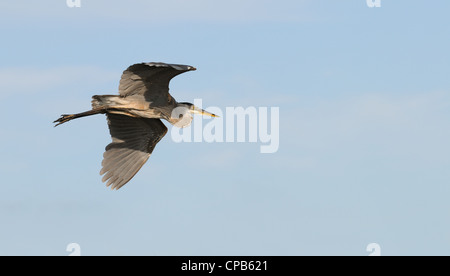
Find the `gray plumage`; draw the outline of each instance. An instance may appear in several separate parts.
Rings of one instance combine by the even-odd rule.
[[[158,119],[134,118],[127,116],[115,114],[107,114],[110,133],[113,141],[105,149],[104,158],[102,162],[103,167],[100,173],[102,175],[104,174],[102,181],[104,182],[108,181],[107,185],[117,189],[121,187],[126,183],[137,173],[147,160],[157,144],[164,136],[167,132],[167,127]]]
[[[217,116],[198,108],[189,103],[178,103],[169,93],[169,83],[172,78],[182,73],[196,69],[192,66],[150,62],[131,65],[123,72],[119,86],[119,95],[94,95],[92,102],[92,110],[75,114],[63,115],[55,121],[56,126],[77,118],[98,114],[106,114],[112,141],[105,149],[104,157],[100,174],[104,175],[102,181],[113,189],[119,189],[132,179],[149,158],[156,145],[164,136],[167,132],[167,128],[160,119],[164,119],[174,125],[182,127],[189,125],[192,119],[189,115],[195,113],[215,117]]]

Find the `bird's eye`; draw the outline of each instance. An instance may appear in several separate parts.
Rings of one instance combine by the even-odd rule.
[[[180,113],[179,118],[182,118],[183,116],[183,114],[181,114]]]

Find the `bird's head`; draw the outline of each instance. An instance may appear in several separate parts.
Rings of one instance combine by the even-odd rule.
[[[205,115],[213,117],[219,117],[216,115],[208,112],[202,109],[197,107],[191,103],[183,102],[179,103],[177,103],[177,107],[172,110],[171,117],[169,121],[171,124],[181,128],[186,127],[190,125],[193,119],[192,115],[195,114]]]

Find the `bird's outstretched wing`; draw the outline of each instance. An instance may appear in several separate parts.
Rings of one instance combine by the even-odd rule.
[[[125,70],[122,75],[119,86],[119,94],[124,97],[136,94],[144,95],[149,102],[155,102],[161,99],[167,100],[169,88],[169,83],[172,78],[182,73],[197,69],[191,66],[161,63],[155,62],[148,63],[141,63],[132,65]]]
[[[129,181],[140,169],[148,159],[157,143],[162,139],[167,132],[166,126],[162,123],[160,119],[136,118],[123,115],[113,114],[107,114],[109,128],[112,138],[112,142],[106,148],[102,165],[101,175],[105,174],[102,181],[107,182],[106,186],[111,186],[112,189],[119,189]]]

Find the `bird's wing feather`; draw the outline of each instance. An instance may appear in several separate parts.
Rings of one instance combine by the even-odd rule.
[[[118,189],[127,183],[140,169],[148,159],[157,143],[163,138],[167,131],[166,126],[158,119],[136,118],[123,115],[113,114],[107,114],[109,128],[112,139],[112,143],[107,145],[102,164],[102,169],[100,173],[102,175],[104,174],[102,181],[107,182],[107,186],[111,186],[112,189]]]
[[[125,70],[122,75],[119,86],[119,94],[123,97],[136,94],[144,95],[149,102],[153,102],[165,100],[169,97],[169,83],[172,78],[182,73],[197,69],[191,66],[185,65],[169,64],[152,62],[150,63],[141,63],[132,65]]]

